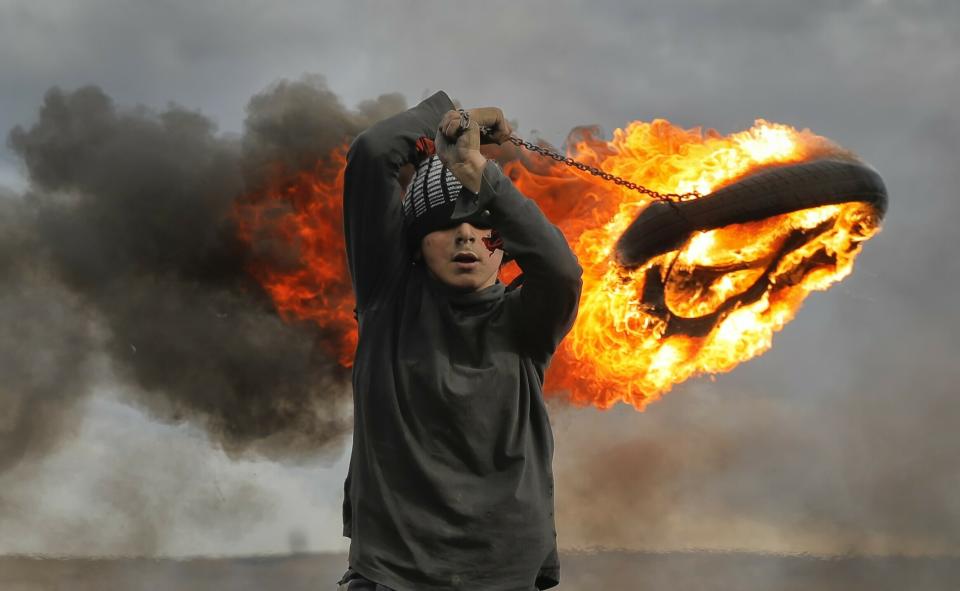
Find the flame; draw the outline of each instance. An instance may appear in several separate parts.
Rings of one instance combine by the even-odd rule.
[[[694,234],[681,249],[654,258],[640,268],[628,271],[612,264],[611,252],[618,238],[649,200],[627,190],[584,176],[580,179],[590,187],[588,195],[552,195],[552,200],[579,199],[597,216],[609,216],[605,222],[584,230],[582,224],[557,219],[584,269],[584,287],[578,319],[554,358],[548,378],[548,390],[565,391],[573,402],[607,408],[620,400],[641,409],[676,385],[698,374],[723,372],[771,348],[773,334],[790,321],[809,292],[824,289],[849,274],[861,243],[877,231],[879,220],[871,206],[858,203],[827,206]],[[815,159],[830,154],[846,155],[823,137],[787,126],[758,120],[750,130],[724,137],[712,131],[682,130],[660,119],[651,123],[637,122],[615,133],[610,143],[588,138],[575,144],[570,155],[614,174],[663,193],[697,191],[704,195],[761,168]],[[664,313],[644,305],[642,293],[652,269],[664,284],[664,299],[670,314],[691,319],[718,312],[723,304],[741,295],[766,276],[768,286],[760,296],[719,316],[719,320],[706,335],[669,334]],[[535,197],[544,187],[543,177],[528,185],[529,174],[517,174],[515,181],[522,191]],[[785,254],[780,251],[797,235],[811,237]]]
[[[879,214],[862,202],[827,206],[694,234],[680,249],[655,257],[638,269],[626,270],[612,263],[613,244],[650,199],[643,195],[534,155],[523,154],[505,165],[505,170],[522,192],[536,201],[565,235],[584,269],[584,284],[578,319],[552,360],[545,391],[565,394],[573,403],[607,408],[622,401],[640,410],[679,383],[697,375],[724,372],[771,348],[773,334],[789,323],[809,292],[826,289],[849,274],[863,242],[879,230]],[[343,249],[341,200],[345,146],[308,174],[301,174],[264,193],[247,198],[236,207],[240,236],[255,249],[250,271],[266,289],[284,318],[311,320],[327,330],[330,350],[346,366],[350,366],[357,339],[350,285]],[[805,130],[759,120],[749,130],[724,136],[712,130],[682,129],[664,120],[634,123],[615,131],[610,142],[585,134],[568,149],[571,157],[662,193],[710,192],[762,168],[816,159],[828,155],[850,156],[828,140]],[[689,319],[715,314],[715,321],[703,335],[669,330],[664,310],[644,304],[643,289],[654,276],[663,284],[664,302],[670,315]],[[288,269],[255,253],[259,242],[291,248],[297,259]],[[503,270],[501,279],[507,283],[520,271],[514,266]]]
[[[324,337],[318,342],[345,367],[351,367],[358,339],[352,291],[344,246],[342,211],[343,178],[347,146],[340,146],[310,172],[302,172],[292,176],[276,171],[274,181],[263,191],[246,196],[235,204],[234,217],[240,239],[251,248],[253,255],[247,269],[270,296],[278,312],[286,321],[303,320],[313,322],[323,329]]]

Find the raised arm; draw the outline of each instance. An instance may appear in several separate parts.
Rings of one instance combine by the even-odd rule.
[[[416,152],[415,143],[420,136],[433,137],[443,114],[453,108],[453,103],[444,92],[438,92],[412,108],[379,122],[357,136],[348,152],[345,172],[343,200],[345,237],[348,263],[358,310],[362,311],[376,299],[382,285],[404,269],[406,262],[406,250],[403,240],[399,172],[402,166],[414,160]]]
[[[454,212],[454,219],[468,218],[477,211],[489,210],[491,226],[496,229],[503,241],[503,247],[516,261],[524,273],[524,282],[520,290],[522,338],[533,358],[547,363],[561,341],[573,325],[577,312],[582,286],[582,269],[560,230],[548,220],[536,203],[522,194],[504,174],[495,162],[489,161],[484,165],[477,193],[463,192]]]

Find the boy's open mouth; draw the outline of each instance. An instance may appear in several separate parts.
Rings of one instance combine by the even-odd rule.
[[[470,263],[479,262],[480,259],[478,255],[472,252],[462,251],[456,254],[453,259],[454,262],[463,263]]]

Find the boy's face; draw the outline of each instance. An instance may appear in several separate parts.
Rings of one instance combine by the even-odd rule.
[[[429,233],[422,239],[421,246],[422,255],[427,267],[438,280],[455,289],[467,292],[481,290],[494,284],[503,258],[503,251],[498,249],[491,253],[482,242],[481,238],[490,236],[493,230],[479,228],[465,222],[458,225]]]

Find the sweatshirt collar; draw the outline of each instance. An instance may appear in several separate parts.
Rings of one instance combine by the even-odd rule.
[[[456,290],[436,279],[426,268],[422,267],[425,280],[432,290],[439,296],[448,301],[455,307],[471,307],[497,301],[502,298],[505,291],[505,285],[497,278],[494,284],[483,289],[470,292]]]

